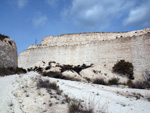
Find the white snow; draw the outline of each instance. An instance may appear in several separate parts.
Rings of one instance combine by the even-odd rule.
[[[150,102],[146,99],[149,97],[150,99],[150,91],[148,90],[133,89],[127,88],[122,88],[111,86],[95,85],[95,84],[80,82],[65,80],[57,79],[46,77],[41,77],[44,80],[48,80],[48,79],[52,82],[56,82],[59,86],[60,90],[63,90],[63,93],[71,98],[77,99],[77,100],[81,101],[82,105],[88,107],[90,107],[94,109],[95,113],[101,113],[99,112],[104,111],[107,113],[149,113],[150,109]],[[41,104],[34,103],[34,99],[37,101],[47,102],[48,99],[50,95],[51,94],[47,93],[45,89],[37,89],[35,84],[33,80],[37,80],[40,76],[40,75],[34,72],[31,72],[24,75],[13,75],[2,77],[0,77],[0,113],[21,113],[25,112],[30,113],[40,113],[44,112],[48,113],[49,108],[45,105]],[[61,111],[63,113],[67,112],[66,108],[67,106],[66,104],[62,106],[60,104],[53,107],[55,110],[53,113],[57,113],[60,112],[60,111],[56,111],[61,109],[64,111]],[[27,92],[29,95],[28,99],[25,97],[24,90],[22,87],[24,87],[27,86]],[[39,96],[37,93],[39,90],[45,96]],[[47,109],[47,111],[42,111],[40,110],[44,110]],[[59,97],[62,98],[64,97]]]

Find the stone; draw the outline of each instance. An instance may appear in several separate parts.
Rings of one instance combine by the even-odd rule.
[[[77,72],[73,71],[64,71],[62,74],[62,75],[67,77],[76,79],[77,80],[82,80],[83,79]]]
[[[1,35],[0,36],[0,68],[6,67],[4,68],[9,67],[11,67],[16,68],[18,65],[18,61],[17,48],[15,42],[7,36]],[[4,37],[6,38],[3,38]]]

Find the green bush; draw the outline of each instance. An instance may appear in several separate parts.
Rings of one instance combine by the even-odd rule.
[[[100,79],[98,78],[93,81],[94,84],[98,84],[107,85],[107,83],[103,80],[105,79]]]
[[[42,75],[45,76],[56,78],[63,78],[63,76],[60,72],[56,72],[50,71],[48,72],[43,72]]]
[[[73,70],[73,65],[63,65],[61,66],[60,64],[61,69],[61,73],[62,72],[69,70]]]
[[[15,71],[13,71],[13,68],[0,68],[0,76],[11,75],[11,74],[15,74]]]
[[[17,68],[16,71],[17,74],[23,74],[28,72],[24,69],[22,68]]]
[[[46,69],[44,70],[49,70],[51,67],[52,66],[48,66],[44,68]]]
[[[132,88],[134,84],[133,84],[132,80],[128,80],[127,83],[128,87]]]
[[[126,76],[130,79],[134,79],[133,72],[134,68],[132,64],[133,63],[127,62],[124,60],[120,60],[120,61],[116,63],[113,67],[113,72],[121,74],[121,75],[125,75]]]
[[[22,68],[17,68],[19,67],[15,68],[10,67],[6,68],[0,68],[0,76],[10,75],[15,74],[23,74],[27,72],[26,70]]]
[[[63,65],[57,64],[56,67],[60,67],[61,71],[61,73],[55,72],[43,72],[44,68],[38,67],[36,66],[32,68],[28,68],[27,71],[36,71],[44,76],[49,76],[50,75],[52,77],[57,77],[55,78],[59,77],[56,75],[60,75],[62,72],[67,71],[74,71],[78,73],[79,74],[81,70],[91,67],[93,64],[89,65],[84,65],[86,64],[74,66],[75,65]],[[45,70],[49,70],[51,67],[51,63],[56,63],[54,62],[49,62],[49,66],[45,67]],[[54,75],[56,76],[53,76]]]
[[[118,85],[119,80],[117,78],[113,78],[109,80],[108,83],[110,85]]]
[[[71,65],[64,65],[60,66],[61,68],[61,72],[67,71],[68,70],[77,72],[79,74],[81,70],[88,68],[92,66],[92,63],[91,65],[87,65],[83,64],[84,65],[79,65],[75,66]]]
[[[43,73],[43,68],[35,66],[33,69],[32,67],[27,69],[28,72],[33,71],[35,71],[39,73],[39,74]]]
[[[136,81],[132,86],[131,88],[142,89],[150,89],[150,82],[148,82]]]
[[[150,89],[150,82],[148,81],[137,81],[133,83],[132,80],[128,80],[127,83],[127,84],[129,88],[142,89]]]

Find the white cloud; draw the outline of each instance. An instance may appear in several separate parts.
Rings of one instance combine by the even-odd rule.
[[[21,8],[22,8],[27,4],[28,0],[17,0],[18,7]]]
[[[126,26],[134,24],[139,26],[143,26],[147,25],[145,24],[150,25],[150,1],[148,2],[149,1],[147,0],[147,2],[146,2],[142,4],[140,4],[142,5],[131,10],[130,11],[128,17],[125,19],[123,24],[125,25],[123,26]]]
[[[33,19],[32,20],[33,25],[37,28],[37,27],[42,26],[46,23],[48,19],[46,15],[42,15],[41,13],[37,13]]]
[[[70,5],[66,11],[66,8],[62,14],[63,18],[68,18],[68,20],[77,25],[82,27],[91,29],[96,28],[94,29],[100,28],[98,29],[103,28],[107,29],[107,27],[112,27],[114,22],[117,21],[115,22],[119,21],[121,25],[127,15],[129,14],[129,16],[124,23],[127,25],[128,23],[132,23],[134,21],[143,20],[147,14],[143,12],[147,12],[149,11],[145,9],[133,10],[136,6],[139,7],[139,6],[144,3],[141,0],[139,5],[136,4],[140,1],[139,0],[73,0],[71,6]],[[138,13],[141,13],[142,11],[143,13],[139,15]],[[142,0],[145,1],[150,1],[148,0]],[[134,16],[138,14],[138,16]],[[149,5],[150,7],[150,4]]]
[[[58,0],[46,0],[46,4],[47,3],[52,7],[56,7],[58,3]]]
[[[45,3],[49,5],[51,8],[55,8],[59,9],[59,8],[64,6],[64,5],[68,3],[65,3],[69,1],[66,0],[45,0]]]
[[[8,0],[8,2],[11,6],[16,7],[16,6],[21,9],[25,7],[27,5],[28,1],[29,0]]]

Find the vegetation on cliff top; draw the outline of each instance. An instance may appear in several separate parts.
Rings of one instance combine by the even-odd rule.
[[[8,36],[0,34],[0,40],[2,41],[6,38],[10,38]]]

